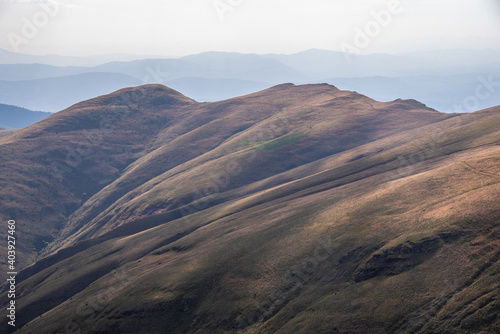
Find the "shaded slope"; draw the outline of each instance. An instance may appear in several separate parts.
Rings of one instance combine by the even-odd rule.
[[[23,242],[18,250],[21,267],[33,261],[35,256],[47,245],[64,225],[66,218],[92,195],[114,180],[129,163],[144,155],[156,138],[156,134],[172,119],[176,117],[178,110],[195,102],[165,87],[152,85],[137,89],[126,89],[116,93],[78,104],[31,126],[0,138],[1,173],[0,202],[0,216],[2,220],[17,219]],[[148,99],[149,103],[142,103],[143,99]]]
[[[351,92],[343,92],[327,85],[302,86],[282,85],[252,95],[218,103],[197,104],[176,95],[172,104],[172,92],[158,86],[147,86],[154,91],[143,100],[142,111],[167,112],[176,109],[173,117],[153,134],[139,155],[75,211],[50,249],[59,251],[25,269],[20,276],[18,303],[19,333],[72,331],[107,332],[233,333],[238,332],[273,333],[486,333],[498,330],[499,260],[500,107],[467,115],[443,115],[407,99],[383,104]],[[43,132],[31,127],[7,137],[13,144],[16,138],[27,138],[81,124],[74,119],[108,106],[109,96],[86,102],[66,111],[67,123],[49,122]],[[123,126],[141,126],[137,119]],[[81,172],[89,168],[82,164],[73,172]],[[6,298],[4,293],[0,300],[3,309]],[[132,137],[132,131],[119,139]]]
[[[44,332],[58,331],[68,326],[86,331],[156,332],[166,328],[173,333],[233,333],[238,329],[261,333],[342,333],[353,331],[360,333],[457,332],[477,333],[498,328],[498,320],[494,311],[498,307],[499,249],[498,238],[500,159],[498,124],[499,116],[497,111],[471,115],[462,124],[452,119],[441,127],[437,124],[426,127],[419,138],[402,143],[393,149],[347,163],[347,167],[352,169],[363,160],[384,159],[378,155],[388,155],[390,161],[419,152],[422,140],[428,144],[429,134],[443,131],[428,159],[399,170],[402,166],[386,164],[387,169],[353,179],[354,174],[343,174],[336,164],[350,159],[351,152],[346,152],[329,161],[331,168],[322,173],[301,178],[302,190],[287,191],[281,196],[268,197],[268,193],[292,186],[294,182],[195,213],[185,219],[175,220],[142,233],[103,242],[41,271],[22,283],[21,312],[28,319],[40,313],[40,299],[49,303],[42,317],[37,318],[18,332],[27,332],[32,328],[44,328]],[[399,140],[388,138],[369,144],[370,148]],[[48,296],[62,297],[49,302]],[[66,291],[64,297],[55,291]]]
[[[198,202],[206,202],[204,208],[224,201],[222,193],[233,190],[311,162],[405,130],[418,127],[450,117],[427,109],[423,105],[410,101],[397,101],[385,104],[377,102],[355,93],[340,91],[329,85],[295,86],[282,85],[241,98],[217,103],[201,105],[191,114],[174,127],[169,127],[159,135],[161,144],[153,151],[133,164],[114,182],[86,202],[70,219],[66,228],[56,241],[67,243],[75,239],[80,240],[104,233],[135,219],[183,207],[183,212],[197,211]],[[237,197],[247,193],[235,191],[232,195]],[[61,243],[57,242],[52,247],[59,247]],[[185,183],[188,178],[190,183],[188,188]]]

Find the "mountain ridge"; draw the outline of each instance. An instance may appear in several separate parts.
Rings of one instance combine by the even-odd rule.
[[[0,78],[7,94],[2,102],[32,109],[40,109],[55,112],[83,100],[129,86],[156,83],[167,85],[200,102],[214,102],[247,94],[285,82],[304,84],[327,82],[346,90],[354,90],[381,101],[389,101],[399,98],[415,98],[437,110],[448,112],[459,112],[455,105],[461,105],[462,111],[475,111],[500,104],[497,94],[485,95],[472,106],[464,105],[466,99],[474,98],[477,87],[487,82],[494,88],[499,75],[498,50],[450,50],[403,54],[350,55],[347,59],[344,53],[324,50],[309,50],[297,54],[287,55],[267,55],[215,52],[174,58],[153,58],[128,61],[116,61],[89,67],[58,67],[39,64],[0,65]],[[57,77],[59,84],[54,86],[54,90],[44,95],[53,97],[50,101],[30,90],[23,89],[32,86],[43,86],[47,79]],[[97,72],[101,75],[93,84],[80,85],[76,91],[69,88],[79,86],[71,77],[90,72]],[[65,92],[54,97],[55,91]],[[20,80],[24,80],[22,86],[15,82]],[[451,81],[454,89],[449,89]],[[115,84],[109,87],[110,80]]]
[[[35,111],[24,108],[11,105],[0,104],[0,128],[9,129],[16,129],[25,127],[31,124],[41,120],[51,115],[51,113],[44,112],[40,111]]]
[[[77,104],[41,122],[0,138],[0,153],[5,157],[1,171],[24,187],[0,187],[0,201],[19,222],[25,242],[43,238],[38,251],[21,250],[22,257],[30,257],[19,276],[19,334],[42,328],[48,333],[73,329],[87,331],[154,332],[167,329],[170,333],[235,333],[249,331],[257,333],[379,333],[436,332],[481,333],[497,329],[500,324],[494,312],[500,293],[496,278],[500,275],[499,212],[500,106],[468,114],[442,114],[414,100],[379,102],[355,92],[344,91],[328,84],[308,85],[282,84],[259,92],[219,102],[199,103],[159,84],[129,88]],[[25,196],[33,184],[14,173],[22,156],[24,175],[37,175],[42,206],[51,206],[54,212],[29,211],[34,197]],[[37,214],[45,224],[22,221]],[[68,161],[68,149],[81,156]],[[60,170],[48,170],[55,161]],[[40,151],[49,140],[51,148]],[[2,293],[0,303],[4,306],[6,295]]]

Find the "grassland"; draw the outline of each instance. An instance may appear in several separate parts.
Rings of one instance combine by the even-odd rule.
[[[413,101],[380,102],[327,85],[294,86],[282,85],[255,94],[221,102],[199,104],[161,86],[146,86],[144,102],[113,130],[105,133],[102,143],[61,182],[38,185],[46,195],[38,204],[52,207],[52,221],[43,226],[26,223],[26,239],[50,235],[46,247],[37,251],[22,250],[32,257],[19,277],[17,333],[97,332],[102,333],[434,333],[494,333],[499,331],[500,233],[500,107],[464,115],[441,114]],[[48,178],[37,159],[57,156],[60,146],[79,142],[82,124],[94,131],[102,116],[135,90],[127,90],[79,104],[31,127],[0,138],[0,150],[7,153],[3,175],[16,175],[25,189],[0,190],[4,204],[30,217],[26,197],[29,180],[14,172],[26,160],[25,175],[40,169],[39,181]],[[4,293],[0,298],[3,310],[7,299]]]

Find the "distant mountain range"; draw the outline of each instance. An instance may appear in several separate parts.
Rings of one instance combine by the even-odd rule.
[[[159,58],[113,62],[81,67],[85,58],[18,55],[19,62],[40,62],[36,64],[11,64],[15,59],[15,54],[0,51],[0,102],[32,109],[56,112],[82,100],[109,93],[117,89],[151,83],[165,84],[198,101],[217,101],[247,94],[279,84],[288,82],[297,84],[316,83],[330,83],[342,89],[353,90],[380,100],[389,101],[398,98],[414,98],[437,110],[449,112],[478,110],[500,104],[500,50],[455,50],[400,54],[346,55],[340,52],[320,50],[309,50],[297,54],[287,55],[264,55],[212,52],[178,58],[163,59]],[[71,64],[75,66],[54,66],[54,64]],[[484,87],[484,81],[491,83],[488,87]],[[477,96],[478,86],[483,94]]]
[[[51,113],[30,110],[10,105],[0,104],[0,128],[5,129],[16,129],[23,128],[34,123],[39,121],[51,115]]]
[[[255,93],[218,102],[200,103],[160,84],[125,89],[76,104],[35,124],[0,136],[0,221],[16,220],[17,255],[16,298],[16,333],[251,333],[348,333],[367,334],[496,333],[500,327],[500,223],[500,106],[471,113],[452,114],[440,113],[415,100],[399,99],[385,103],[326,84],[305,85],[282,84]],[[0,286],[0,317],[6,320],[9,283]],[[7,268],[7,257],[1,257],[2,268]],[[0,279],[6,283],[6,270],[0,272]],[[7,243],[1,243],[2,254],[6,254]],[[3,333],[11,330],[3,320]],[[289,74],[288,66],[279,70]],[[6,228],[0,234],[6,240]]]
[[[124,74],[118,73],[103,73],[90,72],[65,76],[29,80],[11,81],[0,81],[0,101],[13,105],[19,105],[25,108],[55,112],[66,108],[82,100],[88,99],[126,87],[130,87],[140,85],[140,81]]]
[[[74,66],[95,66],[114,61],[129,61],[148,58],[158,58],[151,55],[112,54],[101,55],[82,57],[51,55],[31,55],[12,52],[2,49],[0,49],[0,64],[44,64],[63,67]]]

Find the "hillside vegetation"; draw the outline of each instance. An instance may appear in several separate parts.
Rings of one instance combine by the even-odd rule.
[[[198,103],[160,84],[126,89],[78,104],[36,124],[0,137],[1,220],[17,219],[22,271],[18,276],[17,333],[382,333],[494,333],[500,331],[499,309],[500,255],[500,106],[469,114],[441,114],[412,99],[384,103],[325,84],[297,86],[285,84],[246,96],[213,103]],[[0,296],[1,316],[5,318],[6,292]]]

